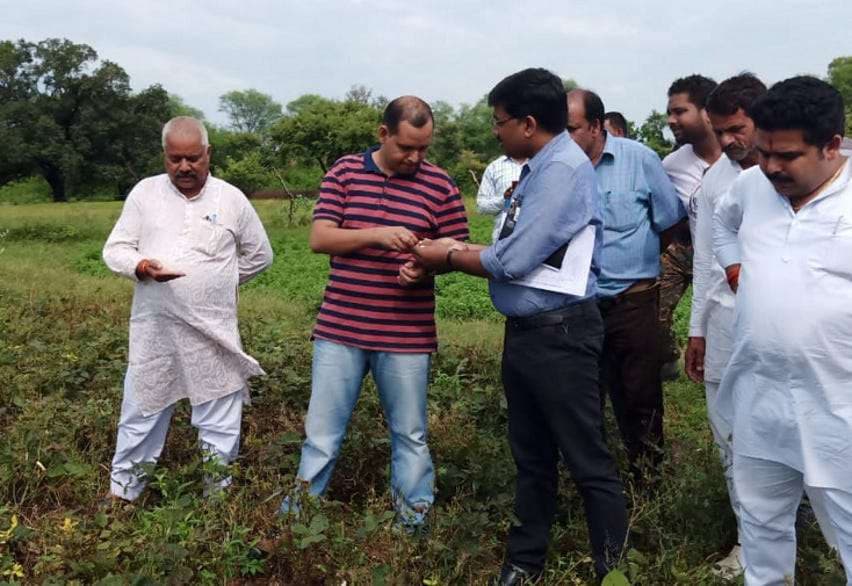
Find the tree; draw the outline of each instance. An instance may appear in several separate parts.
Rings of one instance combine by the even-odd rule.
[[[847,56],[834,59],[828,66],[828,80],[841,94],[844,101],[846,113],[846,129],[847,135],[852,133],[852,56]]]
[[[242,91],[235,90],[220,96],[220,106],[219,111],[226,113],[230,120],[231,126],[235,131],[257,133],[265,131],[278,119],[282,116],[282,108],[280,104],[274,101],[272,97],[254,89],[250,89]]]
[[[663,133],[663,129],[667,126],[667,119],[666,114],[653,110],[645,121],[640,127],[637,134],[638,140],[653,150],[662,158],[671,152],[674,146],[672,142],[666,139]]]
[[[351,101],[366,105],[371,104],[372,90],[361,84],[357,84],[352,86],[346,94],[344,98],[345,101]]]
[[[381,95],[373,97],[373,91],[362,84],[356,84],[351,87],[344,97],[344,101],[351,101],[359,103],[363,105],[370,105],[382,112],[390,101],[385,96]]]
[[[294,113],[280,119],[268,130],[279,162],[285,166],[294,161],[309,165],[319,165],[324,173],[340,157],[345,154],[362,151],[376,141],[376,133],[381,113],[374,106],[355,101],[339,101],[313,96],[303,96],[287,106],[288,111]]]
[[[170,118],[181,116],[189,116],[202,121],[205,117],[203,111],[185,103],[181,96],[174,94],[169,94],[168,97],[169,104]]]
[[[576,81],[570,78],[564,78],[563,81],[563,86],[566,92],[569,92],[575,89],[580,88]]]
[[[121,188],[147,170],[153,155],[159,152],[159,130],[168,115],[168,95],[158,86],[153,86],[137,95],[131,93],[128,76],[120,66],[108,61],[98,62],[97,53],[91,47],[61,39],[48,39],[37,43],[0,41],[0,99],[0,183],[33,175],[41,175],[50,186],[55,201],[66,201],[69,189],[85,184],[111,184]]]
[[[487,99],[484,97],[473,105],[463,104],[456,109],[446,102],[438,101],[433,106],[433,113],[435,120],[435,134],[429,156],[431,161],[446,169],[463,192],[476,191],[477,187],[474,176],[479,179],[487,163],[501,154],[501,150],[492,130],[492,110],[487,104]]]
[[[221,178],[237,187],[246,194],[250,195],[256,191],[273,185],[275,181],[273,174],[265,167],[262,155],[258,150],[246,152],[240,159],[229,158],[225,160]]]

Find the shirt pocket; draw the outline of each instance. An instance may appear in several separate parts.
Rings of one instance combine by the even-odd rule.
[[[605,191],[604,196],[603,216],[605,229],[621,232],[633,231],[640,223],[642,216],[646,215],[647,201],[647,195],[640,191],[631,190],[629,191]]]
[[[852,217],[848,220],[844,216],[822,219],[816,227],[817,237],[821,236],[824,241],[813,248],[817,254],[812,255],[809,259],[810,266],[820,275],[831,278],[837,278],[847,281],[852,281]]]
[[[191,244],[192,249],[205,255],[211,257],[216,257],[220,255],[234,239],[233,232],[222,225],[217,224],[205,219],[201,219],[196,222],[192,231]]]

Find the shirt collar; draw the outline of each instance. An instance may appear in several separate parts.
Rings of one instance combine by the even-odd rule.
[[[826,188],[823,193],[819,195],[816,199],[820,199],[841,191],[844,190],[852,178],[852,163],[850,163],[851,159],[847,159],[836,178]]]
[[[378,151],[381,145],[374,145],[366,150],[363,156],[363,164],[366,170],[373,173],[378,174],[384,177],[409,178],[415,177],[419,172],[420,168],[422,168],[422,163],[416,172],[410,175],[405,175],[395,174],[391,176],[386,175],[378,166],[375,162],[372,156],[374,152]]]
[[[525,163],[525,166],[529,166],[530,172],[534,171],[540,166],[549,160],[553,151],[569,139],[567,131],[563,131],[552,138],[547,144]]]
[[[600,163],[606,158],[614,159],[616,154],[617,146],[617,141],[605,131],[604,136],[604,147],[601,156]]]
[[[380,148],[380,145],[375,145],[368,148],[365,152],[363,156],[363,163],[366,170],[377,174],[384,175],[384,174],[375,162],[372,156],[374,152]]]

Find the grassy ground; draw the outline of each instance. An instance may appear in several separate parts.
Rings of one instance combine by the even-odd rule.
[[[505,406],[499,381],[501,321],[490,306],[484,281],[453,275],[438,279],[441,346],[435,360],[429,402],[430,441],[437,469],[437,497],[430,536],[415,541],[393,532],[387,491],[389,443],[376,393],[369,382],[357,407],[327,500],[310,505],[300,523],[275,517],[282,491],[293,485],[310,385],[310,330],[325,280],[328,258],[307,252],[307,208],[296,209],[292,228],[286,202],[259,202],[258,207],[278,255],[272,268],[241,292],[240,315],[244,345],[270,375],[252,382],[253,405],[244,412],[242,454],[234,470],[236,482],[224,498],[201,499],[202,468],[185,404],[178,408],[164,454],[149,490],[137,505],[98,511],[98,501],[106,491],[125,364],[131,284],[108,273],[100,260],[100,248],[121,208],[119,203],[0,205],[0,568],[0,583],[99,584],[482,584],[499,567],[511,511],[514,469],[505,438]],[[661,496],[654,501],[632,500],[633,548],[621,566],[635,585],[714,584],[708,565],[733,544],[735,528],[705,418],[703,390],[683,379],[666,385],[667,463]],[[592,578],[582,504],[566,477],[547,569],[547,584],[584,584]],[[804,524],[800,532],[799,583],[804,584],[843,584],[843,579],[815,527]],[[280,547],[263,561],[249,554],[258,539],[283,535]],[[473,217],[474,240],[487,240],[490,218]],[[684,331],[688,300],[678,310],[679,330]]]

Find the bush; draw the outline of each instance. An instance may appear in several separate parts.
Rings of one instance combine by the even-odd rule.
[[[46,181],[40,177],[32,177],[15,181],[0,186],[0,204],[26,204],[33,203],[48,202],[52,200],[50,188]]]
[[[275,176],[263,165],[261,153],[253,150],[240,159],[228,158],[219,175],[222,179],[232,184],[248,195],[261,189],[274,187],[277,182]]]

